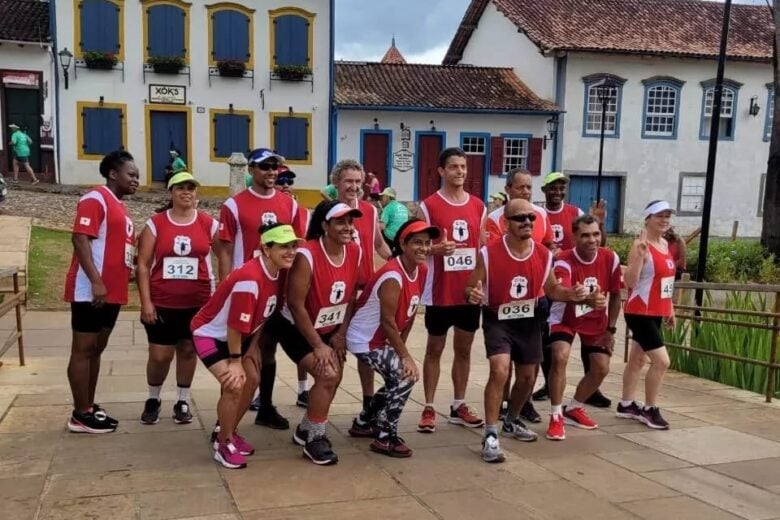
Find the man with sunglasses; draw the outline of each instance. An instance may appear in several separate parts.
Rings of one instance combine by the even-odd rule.
[[[214,246],[219,266],[219,279],[224,280],[229,273],[260,254],[259,234],[258,229],[263,225],[277,223],[294,225],[298,212],[298,205],[292,197],[279,192],[276,188],[279,167],[285,159],[268,148],[257,148],[248,155],[248,169],[253,181],[251,187],[225,200],[220,212],[220,222],[217,240]],[[277,429],[289,429],[289,421],[278,413],[272,402],[273,387],[276,375],[274,321],[280,317],[275,313],[265,324],[261,345],[264,345],[262,364],[260,375],[260,404],[255,423]]]
[[[552,271],[553,253],[532,239],[534,224],[538,219],[531,203],[521,199],[513,199],[504,208],[506,231],[503,237],[484,246],[477,257],[477,265],[466,283],[465,296],[469,304],[483,304],[482,319],[485,345],[490,367],[489,377],[484,394],[486,426],[483,441],[483,460],[490,463],[504,462],[504,456],[498,441],[498,421],[504,386],[508,377],[510,365],[514,362],[516,381],[512,389],[509,407],[501,431],[502,435],[527,442],[536,440],[537,434],[526,427],[519,418],[521,408],[528,399],[533,388],[536,367],[542,358],[542,338],[540,321],[544,319],[537,310],[541,291],[550,298],[557,301],[586,302],[595,308],[604,308],[603,295],[600,302],[588,294],[588,289],[580,284],[567,288],[559,284]]]

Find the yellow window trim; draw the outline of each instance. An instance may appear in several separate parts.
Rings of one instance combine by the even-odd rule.
[[[119,10],[117,14],[118,20],[118,35],[119,51],[116,55],[118,61],[123,62],[125,58],[124,49],[125,49],[124,34],[124,0],[104,0],[117,6]],[[80,11],[79,7],[83,0],[74,0],[74,57],[77,59],[83,59],[83,54],[80,43],[81,39]]]
[[[187,125],[186,138],[188,155],[187,160],[188,171],[197,177],[196,170],[194,166],[194,151],[192,147],[192,118],[191,107],[187,106],[170,105],[162,104],[146,104],[144,116],[145,122],[146,168],[146,185],[151,185],[153,181],[152,170],[152,154],[151,131],[151,111],[181,112],[186,113],[186,119]]]
[[[248,116],[250,119],[248,135],[248,145],[251,150],[254,142],[254,112],[251,110],[239,110],[219,109],[209,109],[210,143],[210,160],[213,162],[220,162],[224,163],[229,157],[222,157],[216,156],[215,148],[216,146],[216,135],[215,120],[216,115],[220,114],[241,115]]]
[[[314,19],[316,14],[297,7],[283,7],[269,11],[269,33],[270,37],[269,44],[269,61],[272,71],[278,66],[275,59],[276,50],[275,47],[275,26],[274,22],[276,18],[285,15],[295,15],[307,19],[308,23],[308,65],[310,69],[314,70],[314,56],[313,52],[314,30]]]
[[[168,5],[180,8],[184,11],[184,41],[185,49],[184,62],[189,65],[190,37],[189,27],[190,15],[190,11],[191,3],[180,0],[141,0],[142,8],[143,42],[144,62],[148,62],[150,57],[148,49],[149,45],[149,34],[147,9],[154,6],[163,5]]]
[[[122,146],[127,150],[127,105],[122,103],[104,103],[88,101],[79,101],[76,103],[77,117],[77,156],[79,160],[102,160],[104,156],[100,154],[91,154],[84,152],[84,124],[82,116],[82,111],[87,108],[117,109],[121,110],[122,116],[121,130],[122,134]]]
[[[285,165],[311,165],[313,156],[312,129],[312,113],[305,113],[273,112],[269,113],[270,123],[270,139],[271,145],[270,147],[273,151],[277,149],[275,140],[274,119],[278,117],[283,118],[287,118],[291,117],[298,118],[303,118],[307,120],[307,148],[309,152],[307,160],[293,160],[285,159]]]
[[[220,2],[222,3],[206,4],[207,11],[208,29],[208,47],[207,51],[209,59],[209,67],[217,67],[217,60],[214,59],[212,53],[214,47],[213,42],[213,20],[212,16],[219,11],[237,11],[247,16],[249,20],[248,39],[248,49],[250,56],[246,63],[246,69],[254,70],[254,16],[255,10],[232,2]]]

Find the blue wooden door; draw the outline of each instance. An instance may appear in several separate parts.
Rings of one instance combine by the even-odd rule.
[[[151,128],[151,135],[150,135],[152,155],[152,180],[161,182],[165,180],[165,167],[171,162],[170,149],[178,149],[184,162],[189,165],[190,161],[187,146],[187,121],[186,112],[152,111],[150,116]]]
[[[622,209],[621,190],[621,178],[603,176],[601,186],[601,198],[607,201],[607,217],[605,229],[608,233],[619,233],[620,217]],[[596,197],[597,187],[597,176],[582,176],[572,175],[570,179],[568,198],[570,203],[577,206],[587,213]]]

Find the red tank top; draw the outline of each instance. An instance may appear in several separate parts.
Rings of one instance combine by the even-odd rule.
[[[155,237],[153,261],[150,277],[151,299],[155,306],[178,309],[200,307],[207,301],[213,292],[214,278],[210,254],[213,237],[217,227],[215,219],[203,212],[198,211],[191,222],[187,224],[177,224],[170,218],[169,210],[152,216],[146,224]]]
[[[648,253],[646,257],[636,286],[629,290],[627,300],[624,307],[624,314],[634,314],[665,317],[671,316],[673,310],[672,301],[674,286],[675,270],[675,262],[672,256],[657,249],[652,244],[648,244]]]
[[[532,241],[532,251],[524,258],[518,258],[510,252],[505,237],[500,240],[496,240],[482,248],[481,252],[486,269],[485,298],[484,304],[499,315],[499,319],[510,319],[532,317],[537,297],[542,293],[544,284],[548,277],[552,266],[552,253],[540,243]]]
[[[428,257],[428,267],[422,301],[426,305],[443,306],[466,305],[463,292],[466,283],[476,264],[476,256],[481,240],[480,236],[482,223],[486,212],[485,207],[481,200],[469,194],[467,200],[461,204],[455,204],[445,199],[441,193],[437,191],[425,199],[420,205],[420,209],[428,223],[446,232],[448,240],[456,242],[455,254],[448,256],[437,255]]]
[[[374,246],[376,237],[377,219],[377,212],[375,207],[371,204],[362,200],[358,200],[358,208],[362,213],[362,217],[354,219],[354,226],[355,232],[353,238],[355,242],[359,245],[362,251],[362,258],[359,270],[359,274],[358,283],[362,286],[366,284],[375,272],[374,257]]]
[[[548,218],[552,229],[553,241],[558,248],[565,250],[571,249],[575,246],[572,228],[572,222],[584,213],[576,206],[564,203],[559,211],[554,212],[548,208],[546,208]]]

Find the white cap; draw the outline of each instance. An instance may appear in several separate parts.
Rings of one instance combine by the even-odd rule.
[[[644,218],[647,218],[653,215],[666,211],[670,211],[674,214],[674,210],[668,202],[662,200],[660,201],[656,201],[649,205],[644,211]]]

